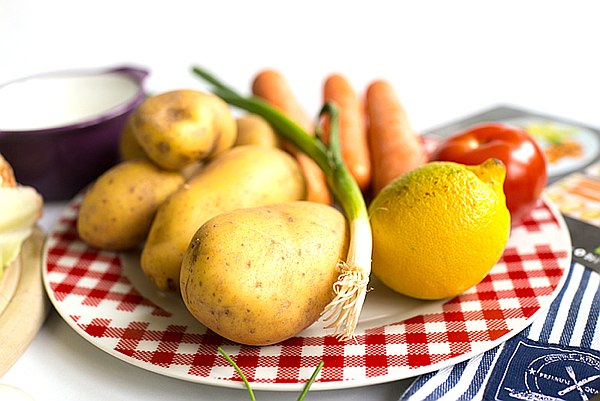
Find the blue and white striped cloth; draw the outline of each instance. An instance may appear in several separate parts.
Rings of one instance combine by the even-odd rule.
[[[499,400],[588,400],[600,392],[600,274],[574,262],[563,287],[547,311],[540,315],[527,329],[500,345],[472,359],[417,378],[401,397],[400,401],[433,400]]]

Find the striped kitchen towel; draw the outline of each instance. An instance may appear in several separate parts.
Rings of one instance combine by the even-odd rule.
[[[492,400],[496,401],[533,400],[551,401],[556,400],[587,400],[600,393],[600,275],[578,263],[574,262],[563,287],[547,311],[542,314],[526,329],[504,343],[472,359],[417,378],[401,397],[400,401],[433,400]]]

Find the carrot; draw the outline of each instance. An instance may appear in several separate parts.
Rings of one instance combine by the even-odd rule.
[[[323,99],[324,103],[331,101],[335,103],[339,110],[339,136],[343,161],[363,192],[369,188],[371,180],[371,166],[364,109],[361,102],[346,78],[339,74],[332,74],[324,81],[323,92]],[[327,130],[327,120],[324,125],[324,135],[326,139],[328,135]]]
[[[372,180],[373,197],[393,180],[403,174],[426,163],[425,153],[418,136],[411,126],[406,113],[392,86],[386,81],[378,80],[369,85],[366,92],[366,105],[369,122],[368,136],[373,167]]]
[[[272,70],[263,70],[256,75],[252,85],[252,91],[254,95],[259,97],[266,101],[296,123],[307,132],[314,135],[313,124],[294,96],[290,86],[282,75],[276,71]],[[289,143],[285,143],[285,149],[295,157],[299,164],[304,174],[307,186],[307,200],[327,204],[331,204],[332,198],[322,171],[312,159],[298,150]]]

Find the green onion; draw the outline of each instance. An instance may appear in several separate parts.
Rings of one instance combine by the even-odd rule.
[[[256,401],[254,394],[250,385],[242,371],[229,355],[224,352],[221,347],[217,347],[218,350],[234,368],[239,375],[242,379],[250,395],[251,401]],[[315,381],[321,369],[324,365],[324,361],[320,361],[312,375],[309,380],[306,384],[304,388],[297,401],[302,401],[305,397],[314,381]]]
[[[338,109],[333,103],[326,103],[319,114],[328,114],[330,119],[330,146],[325,145],[318,135],[314,136],[310,135],[290,119],[261,99],[254,97],[244,97],[221,82],[205,70],[195,66],[192,71],[213,86],[213,93],[229,104],[260,116],[272,125],[276,132],[314,160],[326,177],[330,190],[343,211],[349,223],[350,233],[350,243],[346,260],[339,262],[337,268],[339,273],[338,280],[334,285],[335,298],[324,310],[325,321],[333,320],[325,329],[334,329],[333,335],[343,340],[354,338],[354,332],[365,300],[371,267],[372,237],[365,200],[358,185],[343,162],[339,141],[338,128]]]
[[[234,368],[238,374],[239,374],[243,381],[249,393],[250,397],[252,401],[256,401],[256,399],[253,392],[251,387],[245,376],[241,370],[238,366],[231,358],[228,354],[223,351],[221,347],[218,347],[218,350]]]
[[[320,361],[316,368],[311,377],[305,386],[297,401],[302,401],[305,397],[309,390],[312,384],[316,379],[317,376],[321,369],[324,365],[324,361]]]

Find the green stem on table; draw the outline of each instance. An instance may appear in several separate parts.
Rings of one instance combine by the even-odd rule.
[[[252,401],[256,401],[256,400],[250,385],[242,371],[229,355],[223,351],[221,347],[217,347],[218,350],[234,368],[239,375],[242,379],[250,395]],[[309,380],[306,384],[304,388],[297,401],[302,401],[308,392],[311,386],[316,379],[322,367],[324,366],[324,362],[320,361],[312,375]]]
[[[316,379],[321,369],[324,365],[324,361],[320,361],[311,377],[305,386],[297,401],[302,401],[308,392],[312,384]]]
[[[256,401],[256,400],[251,387],[245,376],[241,370],[236,363],[232,360],[230,356],[221,349],[221,347],[218,347],[218,350],[227,360],[234,368],[238,374],[239,374],[243,381],[250,395],[250,397],[252,401]]]
[[[366,205],[361,190],[345,165],[341,153],[338,131],[338,109],[333,103],[326,103],[320,113],[330,116],[330,143],[328,147],[316,136],[309,135],[293,121],[261,99],[254,97],[243,97],[201,68],[195,66],[192,71],[214,86],[213,93],[229,104],[260,116],[272,125],[277,133],[315,161],[326,177],[330,190],[343,210],[349,223],[350,231],[350,243],[346,261],[339,261],[337,268],[339,272],[338,280],[334,285],[335,299],[324,309],[325,320],[335,319],[325,329],[334,328],[334,334],[343,340],[352,339],[365,298],[371,269],[372,235]]]

